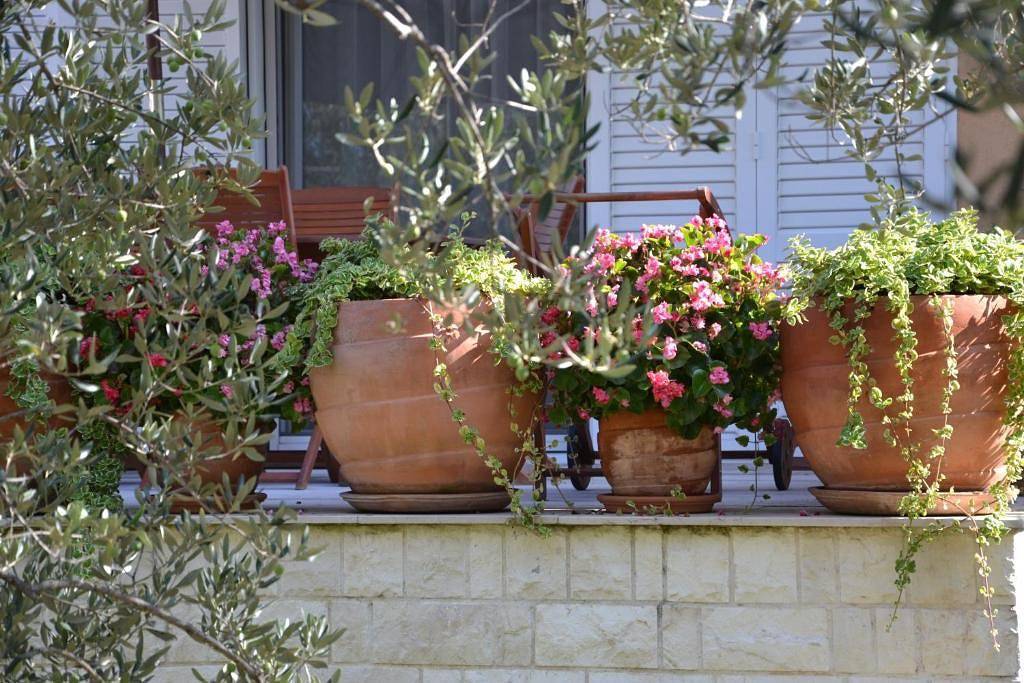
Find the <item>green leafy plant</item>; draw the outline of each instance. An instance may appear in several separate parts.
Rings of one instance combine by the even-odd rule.
[[[1003,295],[1015,306],[1002,322],[1012,342],[1006,420],[1009,433],[1006,445],[1006,476],[989,489],[995,500],[993,515],[979,522],[972,514],[967,517],[977,539],[979,571],[986,580],[982,593],[988,602],[987,613],[993,619],[985,548],[1006,534],[1002,520],[1017,492],[1013,484],[1021,476],[1024,435],[1024,244],[1002,229],[985,234],[977,230],[977,212],[962,209],[936,224],[924,213],[913,210],[882,223],[876,229],[855,231],[844,245],[832,251],[811,246],[804,238],[792,242],[793,299],[789,313],[794,323],[808,306],[827,312],[834,335],[831,341],[847,350],[850,368],[847,420],[838,438],[838,445],[866,449],[864,419],[857,406],[863,399],[882,412],[886,443],[898,449],[908,464],[909,492],[899,507],[908,518],[905,546],[896,566],[900,597],[915,569],[914,556],[924,542],[940,534],[945,527],[935,522],[923,527],[913,524],[948,493],[941,466],[954,427],[948,423],[935,432],[939,444],[923,450],[910,424],[915,412],[913,368],[917,359],[917,336],[911,321],[913,295],[927,295],[929,308],[941,319],[948,335],[952,328],[952,312],[940,295],[953,294]],[[872,352],[864,331],[864,323],[878,303],[893,315],[893,339],[897,342],[893,360],[902,384],[897,395],[886,396],[871,374],[866,358]],[[958,389],[956,351],[949,336],[940,411],[949,416],[951,399]]]
[[[504,307],[506,294],[535,296],[546,291],[547,283],[544,279],[532,277],[510,258],[499,241],[492,240],[478,248],[468,246],[456,230],[428,257],[434,267],[422,270],[397,267],[384,257],[374,237],[382,229],[390,229],[386,220],[372,217],[368,228],[358,241],[329,238],[320,244],[326,254],[312,283],[293,288],[292,293],[299,306],[294,325],[278,358],[281,367],[301,366],[307,369],[329,365],[333,359],[330,349],[337,324],[338,306],[341,302],[395,298],[420,297],[432,287],[462,292],[473,291],[500,312]],[[491,329],[500,342],[492,346],[500,354],[503,348],[500,329]]]
[[[639,413],[658,406],[666,411],[669,427],[688,438],[695,438],[704,427],[722,428],[734,424],[748,430],[762,431],[774,422],[779,374],[777,330],[782,306],[774,292],[781,279],[774,266],[762,262],[755,252],[765,241],[762,235],[737,234],[734,239],[722,219],[694,217],[685,227],[645,226],[640,235],[598,231],[592,249],[568,262],[593,278],[591,301],[584,310],[566,311],[552,305],[542,317],[552,327],[541,339],[553,360],[565,359],[565,367],[554,372],[554,421],[600,417],[623,409]],[[630,360],[601,374],[587,369],[567,357],[577,354],[589,355],[591,347],[604,343],[629,350]],[[595,326],[595,319],[605,310],[632,307],[646,311],[633,317],[629,334],[603,338],[612,334]]]

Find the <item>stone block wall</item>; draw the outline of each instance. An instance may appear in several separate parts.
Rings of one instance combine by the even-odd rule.
[[[667,683],[671,681],[750,681],[1011,680],[1020,672],[1014,561],[1024,548],[1015,534],[991,551],[1002,648],[993,651],[979,595],[973,541],[969,536],[949,535],[922,552],[913,583],[893,624],[893,563],[902,541],[899,527],[660,525],[646,524],[558,525],[546,539],[500,524],[319,524],[311,528],[313,543],[324,548],[316,562],[292,564],[274,589],[269,610],[277,617],[311,612],[328,615],[334,626],[347,629],[330,656],[347,683]],[[211,664],[201,649],[177,647],[162,674],[168,680],[189,680],[189,669]]]

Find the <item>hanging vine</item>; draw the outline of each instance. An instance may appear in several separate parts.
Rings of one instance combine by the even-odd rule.
[[[793,244],[793,306],[790,317],[797,319],[802,308],[817,306],[827,313],[833,334],[831,341],[847,350],[850,367],[847,418],[837,444],[857,449],[867,449],[865,423],[859,407],[864,399],[881,413],[884,442],[898,450],[908,465],[909,492],[900,502],[899,510],[906,518],[903,548],[895,564],[897,593],[893,618],[916,569],[915,557],[925,544],[950,530],[972,532],[976,541],[976,560],[994,647],[998,644],[987,548],[1006,534],[1004,518],[1018,492],[1013,483],[1021,476],[1024,426],[1024,244],[1005,231],[978,233],[976,211],[958,211],[942,222],[932,223],[925,214],[912,210],[871,231],[856,231],[845,245],[831,252],[796,239]],[[960,386],[953,323],[953,294],[995,295],[1004,297],[1012,304],[1002,322],[1011,343],[1005,423],[1009,434],[1006,443],[1006,475],[986,492],[992,497],[991,515],[985,516],[951,496],[943,469],[947,447],[953,435],[952,401]],[[915,295],[926,295],[928,312],[940,322],[947,342],[943,349],[943,383],[939,403],[942,425],[932,431],[933,443],[926,447],[913,425],[916,405],[914,372],[918,359],[918,339],[912,319]],[[865,321],[882,307],[892,316],[893,362],[899,377],[899,390],[888,396],[871,373],[866,359],[872,350],[865,331]],[[937,522],[921,525],[918,521],[939,505],[960,511],[964,518],[951,524]]]

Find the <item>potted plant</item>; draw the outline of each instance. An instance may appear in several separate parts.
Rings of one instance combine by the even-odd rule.
[[[552,326],[544,342],[555,356],[572,353],[587,345],[607,344],[630,349],[632,362],[603,373],[573,364],[553,374],[554,407],[550,415],[554,421],[595,418],[600,419],[599,446],[602,468],[612,487],[612,495],[600,497],[607,507],[619,510],[654,509],[709,511],[716,498],[704,494],[719,462],[719,433],[731,424],[757,433],[773,426],[778,375],[778,342],[776,332],[781,305],[775,294],[780,274],[755,254],[766,239],[760,235],[737,235],[734,240],[723,220],[695,218],[682,227],[646,226],[639,235],[598,231],[590,250],[570,264],[594,278],[594,295],[585,311],[564,311],[552,305],[543,321]],[[641,309],[623,334],[590,327],[599,313],[631,308]]]
[[[29,437],[50,431],[73,426],[68,414],[59,414],[59,407],[70,403],[71,389],[65,378],[41,371],[39,363],[21,344],[29,337],[27,327],[37,311],[37,303],[34,299],[9,302],[13,313],[4,320],[0,335],[0,439],[0,445],[9,444],[19,430]],[[0,286],[9,292],[16,291],[14,284],[34,280],[42,285],[50,284],[38,261],[32,257],[32,266],[27,258],[0,252]],[[30,473],[28,463],[22,458],[14,458],[11,463],[15,476],[23,476]],[[7,457],[0,453],[0,463],[6,464]],[[45,292],[50,288],[40,286]]]
[[[342,496],[359,511],[444,512],[501,510],[510,504],[511,481],[522,465],[522,444],[539,404],[537,386],[522,385],[502,358],[501,330],[474,324],[473,310],[433,305],[420,295],[427,291],[419,276],[388,266],[368,232],[361,241],[326,239],[320,246],[326,256],[314,281],[298,294],[303,304],[280,360],[283,367],[300,366],[308,373],[318,426],[351,491]],[[540,293],[547,281],[527,275],[495,240],[473,250],[455,233],[431,258],[442,263],[450,286],[460,290],[473,287],[482,295],[478,307],[502,314],[505,293]]]
[[[104,287],[105,293],[81,304],[83,334],[76,358],[84,373],[93,369],[98,390],[87,394],[91,403],[120,416],[131,411],[155,410],[167,430],[185,430],[200,455],[186,467],[180,482],[166,481],[162,463],[149,461],[144,454],[129,455],[130,465],[172,488],[172,510],[221,505],[221,493],[215,489],[226,480],[232,492],[251,489],[263,469],[262,447],[274,425],[264,406],[253,406],[246,398],[257,373],[248,372],[266,355],[268,348],[281,349],[289,329],[289,291],[296,285],[312,280],[317,266],[311,262],[301,262],[284,243],[285,223],[237,228],[226,220],[216,227],[216,234],[198,242],[188,261],[174,265],[196,271],[189,289],[167,289],[160,297],[143,296],[143,291],[166,288],[172,281],[138,264],[115,272]],[[302,377],[281,375],[273,380],[278,388],[278,411],[288,419],[302,420],[308,411],[297,390]],[[237,280],[237,289],[213,298],[204,281],[224,277]],[[200,306],[218,309],[219,326],[194,327]],[[244,502],[245,506],[258,505],[265,495],[252,493]],[[156,299],[165,303],[158,311],[147,303]]]
[[[843,246],[829,252],[797,239],[792,245],[793,293],[791,323],[782,330],[783,396],[801,451],[825,486],[813,493],[833,511],[861,514],[979,513],[1008,507],[1010,484],[1020,476],[1019,456],[1024,442],[1024,361],[1020,343],[1024,333],[1024,246],[1006,231],[978,232],[976,212],[961,210],[936,223],[916,209],[883,223],[875,230],[854,232]]]

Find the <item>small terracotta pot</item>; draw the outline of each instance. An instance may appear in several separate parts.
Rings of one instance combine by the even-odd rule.
[[[688,496],[704,495],[713,475],[718,458],[715,436],[711,428],[704,428],[696,439],[685,439],[667,427],[665,411],[653,409],[640,414],[625,411],[617,412],[601,419],[598,440],[603,472],[611,485],[613,495],[642,497],[657,496],[671,496],[673,490],[680,490]]]
[[[12,440],[16,426],[27,432],[33,428],[38,431],[45,428],[52,430],[62,427],[71,427],[73,423],[70,418],[66,416],[52,416],[43,423],[34,422],[27,416],[0,419],[0,443]],[[72,403],[71,387],[65,378],[60,376],[42,375],[49,387],[48,394],[57,406]],[[7,394],[10,384],[10,374],[7,367],[0,367],[0,416],[7,416],[20,410],[17,404]],[[16,458],[14,470],[16,476],[28,475],[27,464]],[[0,461],[0,466],[6,465]]]
[[[784,325],[781,331],[783,400],[799,446],[816,474],[828,488],[882,491],[906,491],[908,465],[896,449],[883,441],[882,413],[862,398],[858,406],[867,430],[867,450],[857,450],[835,445],[847,416],[849,366],[845,349],[828,341],[832,335],[827,314],[817,309],[807,311],[807,322],[795,327]],[[1010,341],[1003,330],[1002,317],[1011,312],[1009,302],[998,296],[949,295],[943,298],[953,302],[953,338],[957,357],[960,388],[953,396],[950,423],[954,430],[941,465],[945,487],[965,491],[982,491],[1005,476],[1005,442],[1008,432],[1004,423]],[[947,381],[943,374],[947,341],[940,316],[928,306],[928,296],[913,296],[912,324],[919,340],[913,370],[915,400],[912,436],[923,454],[938,442],[932,431],[944,425],[939,403]],[[881,301],[863,324],[871,351],[866,360],[870,373],[886,396],[898,395],[902,387],[894,361],[893,318]]]
[[[434,392],[435,353],[429,346],[433,326],[419,299],[393,299],[340,303],[333,350],[334,363],[311,371],[311,388],[317,406],[316,421],[333,456],[337,459],[342,477],[356,494],[469,494],[502,491],[491,472],[472,447],[463,442],[446,403]],[[513,397],[506,391],[516,382],[510,369],[489,353],[490,337],[486,334],[468,334],[460,329],[456,337],[446,339],[447,353],[444,359],[457,396],[456,406],[466,413],[466,422],[480,432],[491,454],[499,459],[513,480],[521,466],[516,451],[522,440],[510,430],[510,400],[516,409],[516,422],[524,428],[540,402],[537,395]],[[400,318],[404,328],[396,334],[390,330],[387,323]]]

